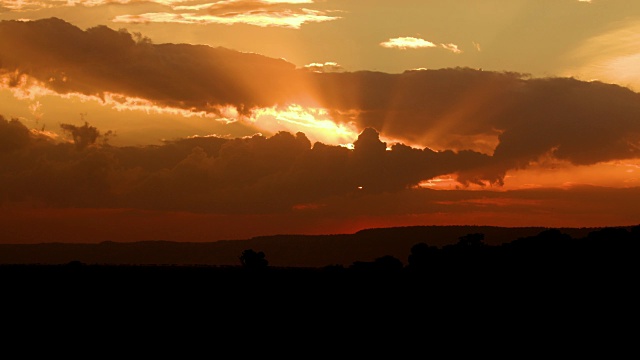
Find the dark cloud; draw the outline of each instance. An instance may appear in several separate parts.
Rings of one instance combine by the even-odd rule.
[[[107,93],[111,93],[147,99],[159,105],[188,109],[215,112],[218,106],[235,106],[241,113],[257,107],[269,107],[285,100],[290,90],[290,78],[296,66],[281,60],[273,59],[255,54],[242,53],[222,48],[181,44],[151,44],[147,41],[135,41],[133,36],[125,30],[116,31],[104,26],[95,26],[84,31],[56,17],[32,22],[10,21],[0,21],[0,62],[3,71],[29,75],[45,83],[51,89],[62,94],[74,92],[102,97]]]
[[[86,148],[91,145],[95,144],[96,140],[100,137],[100,133],[96,127],[90,126],[87,122],[82,126],[78,126],[71,124],[61,124],[60,127],[65,131],[70,133],[72,137],[77,149],[82,150]]]
[[[312,144],[303,133],[280,132],[270,137],[259,135],[247,138],[225,139],[214,137],[200,137],[170,141],[158,146],[134,147],[116,147],[96,142],[100,132],[86,122],[83,126],[63,125],[74,134],[75,144],[43,141],[18,121],[5,121],[0,122],[0,139],[8,139],[2,144],[14,144],[0,156],[0,199],[6,202],[45,204],[67,207],[130,207],[154,210],[179,210],[232,213],[265,213],[275,211],[288,211],[302,204],[321,204],[326,198],[401,191],[416,185],[423,179],[462,170],[455,165],[476,166],[477,161],[487,155],[471,152],[447,152],[437,153],[427,149],[421,150],[397,143],[388,150],[373,127],[365,129],[354,142],[355,149],[320,143]]]
[[[8,152],[20,149],[28,145],[30,141],[30,131],[17,119],[6,120],[3,116],[0,115],[0,153]]]
[[[481,159],[473,171],[463,171],[461,181],[502,183],[505,173],[509,170],[523,168],[544,156],[550,156],[579,165],[588,165],[611,160],[640,158],[640,95],[624,87],[597,82],[585,82],[567,78],[554,78],[534,79],[522,74],[479,71],[465,68],[411,71],[396,75],[372,72],[324,74],[307,74],[316,87],[315,94],[324,106],[338,113],[356,109],[361,113],[357,121],[360,127],[375,127],[385,136],[440,149],[475,150],[492,155],[491,159]],[[496,145],[490,153],[474,143],[474,138],[482,144],[493,139]]]
[[[638,187],[616,189],[584,186],[567,189],[547,189],[496,191],[483,190],[471,191],[460,190],[438,191],[414,187],[421,180],[458,172],[470,183],[482,178],[485,170],[493,165],[491,156],[469,150],[440,152],[397,144],[388,147],[374,128],[366,128],[354,142],[354,149],[320,143],[312,144],[303,133],[280,132],[270,137],[258,135],[246,138],[197,137],[167,141],[162,145],[138,147],[116,147],[98,142],[81,148],[70,142],[55,142],[29,130],[19,121],[0,118],[0,144],[13,144],[0,152],[0,211],[8,230],[3,242],[42,241],[43,231],[51,231],[46,241],[86,241],[160,239],[209,241],[287,232],[300,233],[323,233],[352,232],[361,228],[421,224],[487,224],[503,226],[607,226],[613,224],[636,224],[640,215]],[[75,128],[94,128],[86,124]]]
[[[237,194],[252,194],[257,201],[270,202],[265,194],[287,183],[284,197],[307,193],[313,185],[317,192],[325,194],[360,187],[373,191],[399,189],[447,172],[456,173],[463,184],[502,184],[507,171],[525,168],[545,156],[581,165],[640,157],[640,95],[626,88],[615,85],[564,78],[532,78],[523,73],[493,72],[464,68],[410,71],[399,74],[368,72],[314,73],[281,60],[219,48],[182,44],[152,44],[128,33],[99,26],[83,31],[57,18],[30,22],[4,21],[0,23],[0,61],[2,71],[15,77],[26,74],[43,82],[51,89],[60,93],[78,92],[89,95],[104,96],[107,92],[146,99],[156,104],[191,110],[215,112],[218,106],[231,105],[247,116],[256,108],[292,104],[325,107],[337,122],[354,122],[362,133],[353,152],[322,144],[302,151],[298,146],[305,141],[282,134],[272,138],[258,137],[226,141],[217,153],[193,150],[180,166],[163,168],[163,173],[151,172],[143,183],[160,188],[170,188],[180,182],[175,177],[191,172],[190,179],[201,179],[202,185],[231,183],[246,184]],[[214,194],[207,204],[222,203],[232,195]],[[328,171],[311,170],[300,158],[316,160],[315,166]],[[378,135],[399,140],[400,144],[382,144]],[[259,157],[255,149],[283,158]],[[306,173],[313,173],[324,181],[304,178]],[[151,163],[161,163],[165,160],[153,159]],[[280,152],[288,146],[290,153]]]

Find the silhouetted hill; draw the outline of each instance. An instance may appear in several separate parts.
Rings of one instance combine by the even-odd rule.
[[[488,245],[498,245],[510,242],[519,238],[532,237],[548,229],[541,227],[512,228],[485,226],[412,226],[408,227],[369,229],[352,234],[312,235],[280,235],[256,237],[245,240],[229,240],[201,243],[158,241],[145,241],[129,243],[111,242],[104,242],[96,244],[46,243],[36,244],[0,244],[0,264],[65,264],[76,260],[85,264],[114,265],[201,265],[234,266],[240,265],[239,257],[243,250],[250,248],[265,253],[270,265],[276,267],[321,267],[333,265],[348,266],[357,261],[367,262],[389,254],[406,264],[411,247],[417,243],[424,242],[431,246],[441,247],[456,243],[461,236],[473,233],[484,233],[484,242]],[[584,238],[595,228],[562,228],[558,230],[575,238]]]
[[[638,296],[635,287],[640,266],[637,260],[640,249],[640,225],[631,227],[576,229],[483,227],[476,226],[410,227],[365,230],[352,234],[313,236],[288,235],[259,237],[246,240],[203,243],[185,243],[158,241],[128,243],[0,245],[0,276],[2,280],[3,300],[9,310],[26,304],[31,314],[35,309],[67,315],[59,307],[89,305],[102,314],[112,314],[105,308],[139,319],[141,309],[146,309],[151,319],[165,319],[165,315],[202,319],[202,314],[210,314],[215,323],[222,314],[249,315],[240,323],[251,324],[273,315],[266,323],[280,323],[285,316],[316,326],[316,321],[352,319],[356,313],[358,325],[369,319],[367,329],[385,319],[409,319],[411,324],[432,322],[434,313],[468,320],[482,315],[481,324],[493,323],[497,313],[521,323],[523,313],[550,323],[569,314],[585,321],[585,308],[590,309],[586,321],[593,322],[595,308],[603,318],[623,318],[637,308]]]

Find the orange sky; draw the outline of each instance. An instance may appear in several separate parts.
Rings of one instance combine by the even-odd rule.
[[[640,5],[632,1],[485,1],[461,1],[446,5],[435,1],[406,1],[391,14],[389,1],[264,1],[0,1],[0,221],[7,230],[0,243],[132,241],[141,240],[207,241],[286,233],[344,233],[370,227],[445,224],[570,227],[633,225],[640,224],[640,118],[640,46]]]

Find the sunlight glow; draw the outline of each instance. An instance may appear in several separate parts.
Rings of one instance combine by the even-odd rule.
[[[448,201],[437,201],[436,203],[444,205],[470,205],[478,207],[511,207],[515,205],[518,205],[530,207],[538,207],[544,205],[544,201],[539,199],[506,198],[479,198],[477,199],[454,200]]]
[[[417,185],[416,184],[415,188],[426,188],[440,190],[455,190],[459,188],[460,184],[458,183],[453,175],[443,175],[434,178],[422,181]]]
[[[29,129],[29,130],[33,135],[47,138],[53,140],[57,140],[61,137],[60,134],[58,134],[54,132],[41,129],[42,130],[34,129]]]
[[[327,110],[320,108],[303,107],[297,104],[293,104],[283,109],[275,107],[258,109],[254,113],[250,120],[258,127],[274,133],[280,131],[287,131],[293,133],[302,132],[313,142],[319,141],[326,144],[335,145],[346,145],[351,143],[358,137],[358,133],[354,125],[348,124],[339,124],[334,122]]]
[[[50,95],[51,96],[69,97],[69,95],[63,94],[59,94],[47,88],[44,82],[39,81],[24,74],[21,74],[17,72],[6,72],[1,74],[0,75],[0,89],[6,89],[10,90],[15,98],[22,100],[34,100],[38,97]]]
[[[326,144],[353,147],[353,142],[358,136],[358,130],[352,122],[336,122],[328,111],[322,108],[306,107],[295,104],[282,108],[275,107],[256,109],[247,120],[238,113],[237,109],[232,106],[221,107],[213,106],[204,110],[185,109],[158,105],[147,99],[106,92],[99,95],[88,95],[77,93],[71,93],[61,94],[47,88],[46,84],[23,74],[7,73],[0,76],[0,89],[8,89],[16,99],[34,101],[41,97],[49,96],[67,99],[77,99],[83,102],[94,101],[118,111],[139,111],[148,114],[158,114],[177,115],[185,118],[194,117],[209,118],[229,124],[241,119],[250,121],[254,126],[267,132],[275,133],[279,131],[287,131],[293,133],[302,132],[313,142],[319,141]],[[30,108],[35,117],[40,112],[38,103],[34,102]]]
[[[465,186],[458,182],[456,174],[449,174],[422,181],[413,188],[424,188],[436,190],[459,190],[463,189],[469,191],[479,190],[484,191],[488,190],[502,192],[512,190],[554,188],[568,189],[577,186],[594,186],[618,188],[632,188],[640,185],[640,159],[633,159],[621,161],[612,161],[586,166],[577,166],[563,161],[550,159],[541,163],[532,163],[527,169],[513,170],[508,172],[504,180],[504,185],[496,186],[473,184]]]
[[[543,166],[535,164],[526,169],[510,171],[505,179],[504,188],[509,189],[534,188],[547,187],[565,187],[569,184],[573,185],[577,184],[586,185],[612,187],[634,187],[640,185],[640,159],[628,159],[630,160],[604,162],[588,166],[580,166],[572,165],[566,162],[556,161],[553,165],[547,164]]]
[[[640,92],[640,25],[636,22],[630,22],[617,29],[607,32],[589,39],[568,54],[566,58],[569,63],[578,65],[573,65],[562,73],[563,76],[573,76],[587,81],[595,79],[603,82],[619,84]]]
[[[237,113],[236,108],[229,107],[221,108],[212,106],[211,111],[199,111],[170,107],[156,105],[151,101],[142,98],[132,97],[110,93],[105,93],[103,99],[101,100],[104,104],[109,105],[114,109],[120,111],[142,111],[148,114],[164,114],[179,115],[185,117],[203,117],[212,118],[229,123],[236,121]]]

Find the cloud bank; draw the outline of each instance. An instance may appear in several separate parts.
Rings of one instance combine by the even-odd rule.
[[[356,108],[361,113],[357,120],[360,127],[372,127],[380,130],[383,135],[440,150],[453,149],[469,149],[491,155],[491,160],[476,173],[469,172],[462,178],[472,182],[487,180],[500,185],[507,170],[523,168],[545,156],[564,160],[577,165],[588,165],[616,159],[630,159],[639,157],[640,125],[640,95],[626,88],[598,82],[584,82],[569,78],[551,78],[533,79],[521,74],[489,72],[467,69],[444,69],[429,71],[410,71],[397,75],[372,72],[321,74],[315,74],[316,94],[323,106],[338,112]]]
[[[248,138],[228,139],[204,137],[167,141],[163,146],[133,147],[113,147],[98,140],[105,135],[90,125],[61,124],[72,136],[72,142],[55,142],[34,130],[30,130],[17,120],[0,117],[0,165],[0,203],[47,204],[58,207],[97,207],[134,208],[207,212],[243,212],[256,213],[290,210],[312,204],[316,206],[327,199],[357,193],[378,193],[399,191],[415,185],[422,179],[456,171],[489,160],[487,155],[471,152],[454,153],[450,152],[436,153],[428,149],[419,149],[397,144],[387,151],[387,144],[380,140],[378,132],[371,128],[365,129],[354,142],[354,149],[320,143],[312,144],[303,133],[280,132],[270,138],[258,135]]]
[[[11,76],[13,84],[19,84],[22,77],[32,77],[41,82],[43,86],[60,94],[75,93],[103,98],[109,93],[150,100],[158,105],[191,110],[215,112],[226,106],[232,106],[243,112],[252,108],[273,106],[289,97],[288,83],[295,66],[282,60],[269,58],[255,54],[246,54],[222,48],[181,44],[151,44],[143,38],[136,38],[124,30],[115,31],[105,26],[97,26],[83,31],[59,19],[52,18],[33,22],[3,21],[0,25],[0,48],[3,74]]]
[[[388,151],[375,130],[365,129],[354,143],[354,149],[317,143],[311,144],[304,134],[279,133],[271,137],[258,136],[233,139],[202,137],[169,141],[160,146],[132,147],[113,147],[102,141],[105,134],[89,125],[64,125],[75,134],[73,142],[54,142],[37,131],[28,129],[18,121],[0,118],[0,214],[6,231],[2,241],[14,243],[52,241],[68,242],[133,241],[145,240],[210,241],[283,233],[349,233],[363,228],[425,224],[488,224],[500,226],[609,226],[613,224],[637,224],[640,214],[637,202],[640,197],[640,188],[604,188],[585,186],[568,189],[540,189],[504,191],[439,191],[413,187],[417,180],[480,165],[490,160],[489,156],[472,152],[436,152],[396,144]]]
[[[6,87],[19,87],[25,77],[36,79],[43,87],[60,94],[78,93],[99,98],[112,94],[142,99],[155,105],[216,114],[231,106],[248,119],[259,109],[293,106],[324,108],[336,124],[350,124],[360,133],[354,153],[328,144],[290,149],[290,153],[321,160],[329,153],[338,158],[315,164],[314,169],[333,164],[351,164],[334,170],[346,176],[337,178],[309,169],[314,175],[328,181],[316,191],[350,191],[360,186],[368,190],[402,189],[438,175],[454,173],[462,184],[502,184],[508,171],[526,168],[545,159],[556,159],[576,165],[590,165],[608,161],[640,158],[640,95],[624,87],[598,82],[587,82],[569,78],[532,78],[524,74],[459,68],[413,71],[396,74],[373,72],[317,72],[301,69],[283,60],[206,46],[179,44],[153,44],[122,30],[116,31],[103,26],[81,30],[59,19],[48,19],[31,22],[5,21],[0,24],[0,64]],[[302,137],[279,134],[276,139],[262,138],[232,142],[236,147],[252,149],[259,144],[270,144],[289,139],[287,144],[307,143]],[[302,174],[291,162],[286,174],[273,174],[249,188],[256,189],[255,200],[274,179],[293,179]],[[189,167],[195,160],[220,164],[217,153],[190,152]],[[152,188],[177,183],[171,177],[175,164],[168,168],[166,185],[153,184]],[[384,152],[379,137],[398,141],[385,145],[392,151]],[[268,162],[247,160],[250,165],[264,169]],[[381,180],[374,173],[389,174],[389,179]],[[153,176],[145,181],[160,181],[161,177]],[[371,170],[372,163],[380,167]],[[287,189],[297,188],[289,183]]]

